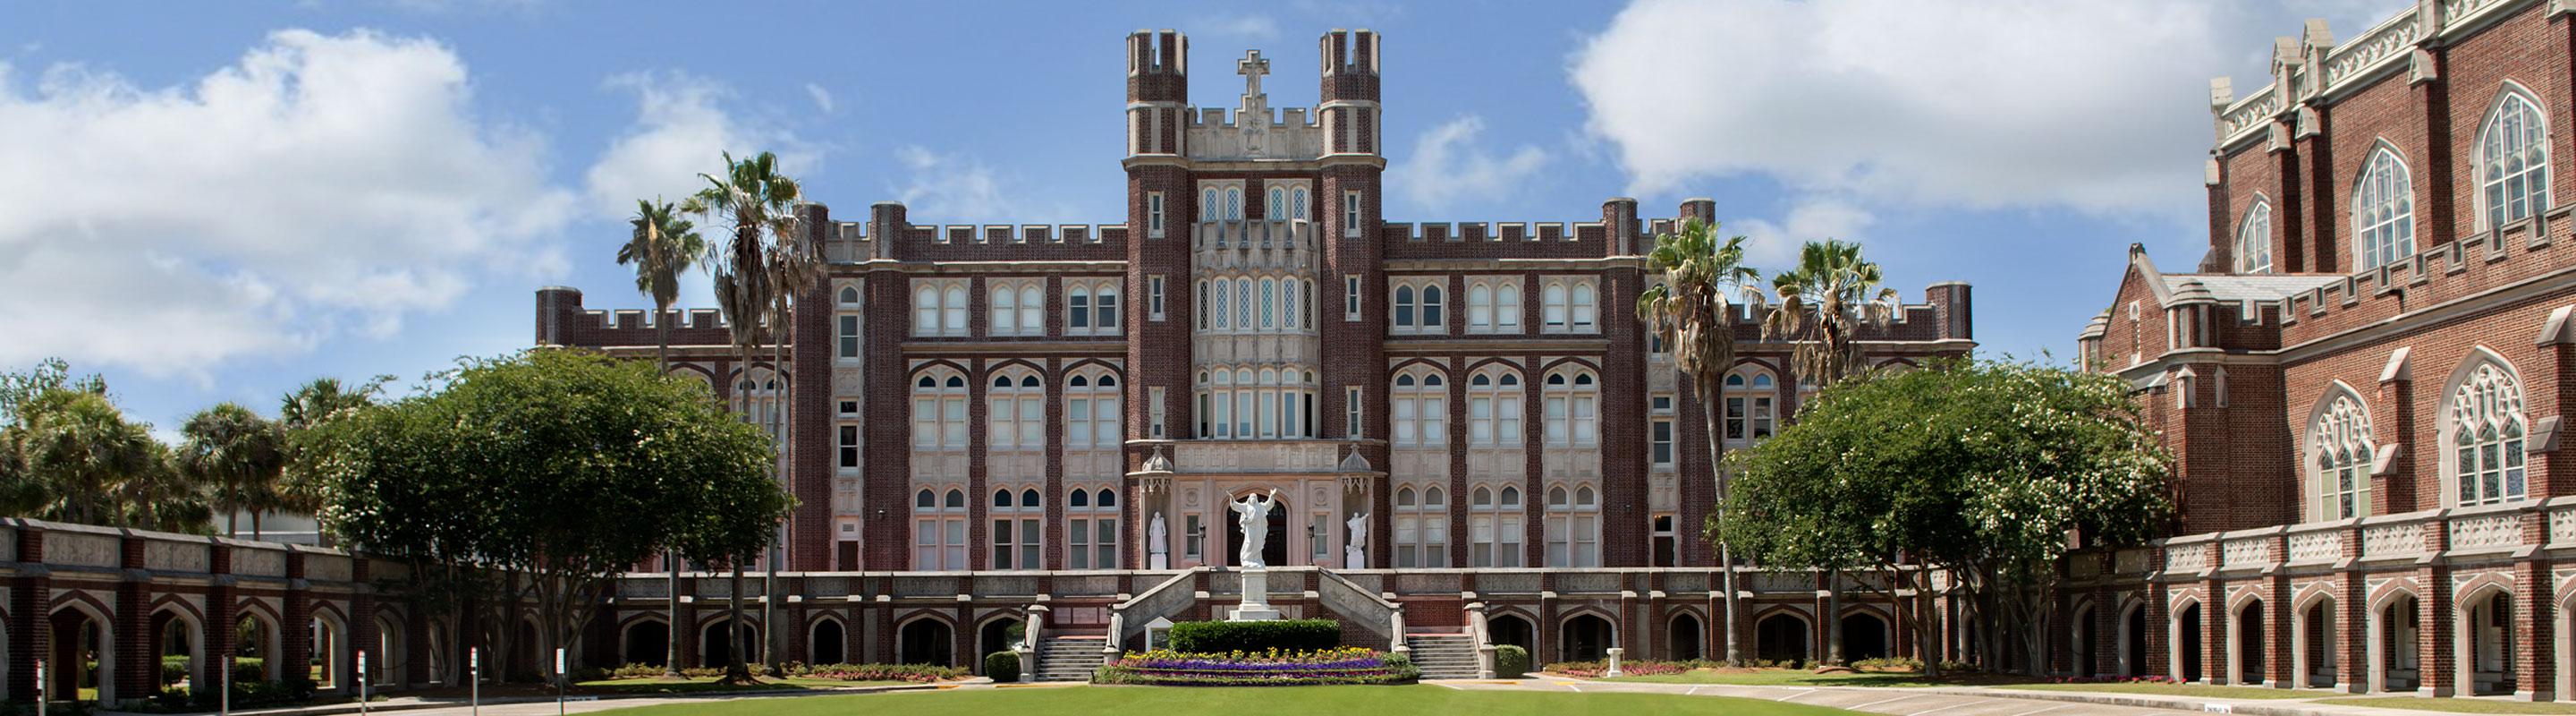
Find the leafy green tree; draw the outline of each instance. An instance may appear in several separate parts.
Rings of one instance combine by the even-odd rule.
[[[1636,311],[1672,354],[1678,371],[1691,382],[1703,413],[1712,466],[1720,464],[1722,453],[1718,393],[1722,379],[1735,363],[1737,312],[1732,309],[1728,296],[1745,290],[1758,279],[1758,274],[1744,263],[1744,236],[1718,241],[1715,225],[1694,218],[1686,221],[1678,234],[1659,235],[1648,258],[1651,266],[1663,272],[1659,281],[1641,293]],[[1742,663],[1733,570],[1724,571],[1725,626],[1725,657],[1728,664]],[[1731,566],[1734,557],[1726,541],[1718,539],[1719,563]],[[1717,480],[1720,514],[1727,507],[1728,480]]]
[[[570,646],[594,616],[625,569],[669,548],[734,546],[705,532],[766,531],[789,510],[793,500],[766,474],[772,448],[761,431],[730,416],[692,381],[665,376],[651,366],[571,349],[540,349],[501,359],[469,361],[438,390],[325,423],[315,454],[327,483],[323,522],[331,532],[358,550],[456,569],[463,563],[503,572],[500,600],[532,599],[551,643]],[[477,582],[460,577],[451,596],[469,596]]]
[[[279,506],[278,481],[286,461],[286,434],[279,425],[236,403],[223,402],[192,415],[182,427],[183,441],[174,459],[179,469],[212,492],[213,507],[226,513],[226,535],[238,537],[239,515],[250,513],[254,539],[262,535],[262,514]]]
[[[1925,667],[1938,674],[1939,611],[1933,608],[1935,571],[1994,586],[1987,596],[2009,599],[2047,593],[2071,532],[2095,546],[2131,545],[2150,538],[2172,508],[2163,485],[2169,463],[2118,378],[2015,362],[1965,361],[1839,383],[1767,442],[1730,454],[1736,482],[1731,508],[1716,528],[1752,558],[1772,567],[1862,571],[1862,587],[1896,600],[1899,588],[1912,589],[1917,616],[1906,624],[1926,650]]]
[[[128,526],[128,482],[153,478],[153,473],[164,468],[146,426],[125,420],[120,410],[102,393],[56,390],[42,394],[21,407],[26,426],[21,447],[32,480],[50,493],[40,510],[42,518],[80,523]]]
[[[745,381],[752,380],[751,366],[763,339],[782,344],[789,330],[781,303],[793,299],[780,295],[800,287],[778,283],[802,269],[775,264],[789,253],[770,246],[795,243],[799,225],[794,209],[801,201],[801,185],[779,171],[776,155],[767,151],[739,161],[725,153],[725,176],[699,175],[708,185],[684,201],[681,211],[704,215],[731,228],[731,236],[714,268],[714,286],[719,307],[727,317],[730,341]],[[732,593],[741,594],[743,564],[757,557],[766,546],[732,556]],[[740,682],[751,680],[740,648],[734,648],[725,681]],[[729,619],[737,646],[746,642],[738,600],[729,601]],[[784,376],[783,364],[773,359],[774,373]],[[778,474],[785,474],[782,456]]]
[[[318,514],[324,499],[322,480],[309,467],[306,445],[313,441],[318,428],[327,423],[353,414],[376,403],[392,376],[379,375],[363,383],[349,385],[332,376],[313,379],[281,397],[279,417],[275,422],[282,434],[283,468],[262,494],[262,510]],[[260,513],[253,512],[255,532]]]
[[[1800,381],[1828,386],[1867,369],[1860,334],[1865,328],[1884,328],[1892,319],[1897,300],[1894,290],[1883,287],[1881,267],[1862,258],[1860,244],[1828,239],[1804,243],[1797,266],[1773,276],[1773,291],[1782,304],[1764,318],[1763,333],[1766,340],[1787,340],[1793,343],[1791,361]],[[1843,663],[1840,619],[1826,620],[1827,662]],[[1840,614],[1844,579],[1840,573],[1828,573],[1829,613]]]

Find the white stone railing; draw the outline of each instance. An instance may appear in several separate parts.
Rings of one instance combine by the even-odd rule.
[[[2271,562],[2270,538],[2267,536],[2230,539],[2221,543],[2222,568],[2239,568],[2260,566]]]
[[[2451,518],[2447,523],[2448,545],[2453,550],[2512,547],[2523,544],[2521,515],[2516,513],[2470,515]]]
[[[2166,570],[2171,571],[2196,571],[2210,568],[2210,552],[2211,546],[2207,541],[2188,544],[2169,546],[2166,551]]]
[[[2336,48],[2325,57],[2326,85],[2332,87],[2364,73],[2384,61],[2407,55],[2414,45],[2420,28],[2414,12],[2409,11],[2388,18],[2375,27]]]
[[[2288,562],[2293,563],[2311,563],[2337,560],[2343,556],[2344,538],[2345,532],[2340,524],[2332,528],[2290,533],[2288,537]]]
[[[2425,552],[2423,521],[2409,521],[2395,523],[2366,525],[2362,532],[2362,556],[2369,559],[2419,556]]]

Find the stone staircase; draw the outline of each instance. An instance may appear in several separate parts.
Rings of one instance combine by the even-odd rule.
[[[1036,680],[1040,682],[1088,682],[1096,670],[1105,663],[1103,649],[1106,645],[1105,637],[1096,636],[1043,637],[1036,654],[1037,667]]]
[[[1411,658],[1424,679],[1465,679],[1478,677],[1478,656],[1472,636],[1462,633],[1444,634],[1406,634],[1405,641],[1411,650]]]

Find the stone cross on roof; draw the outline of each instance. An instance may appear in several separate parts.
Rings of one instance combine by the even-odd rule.
[[[1262,77],[1269,73],[1269,61],[1261,57],[1259,50],[1248,50],[1245,58],[1238,61],[1238,73],[1247,77],[1247,88],[1244,94],[1247,98],[1263,95],[1261,87]]]

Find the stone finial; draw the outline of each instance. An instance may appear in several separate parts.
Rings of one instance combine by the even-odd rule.
[[[2213,114],[2221,113],[2235,101],[2232,89],[2232,79],[2228,77],[2215,77],[2210,80],[2210,106]]]

